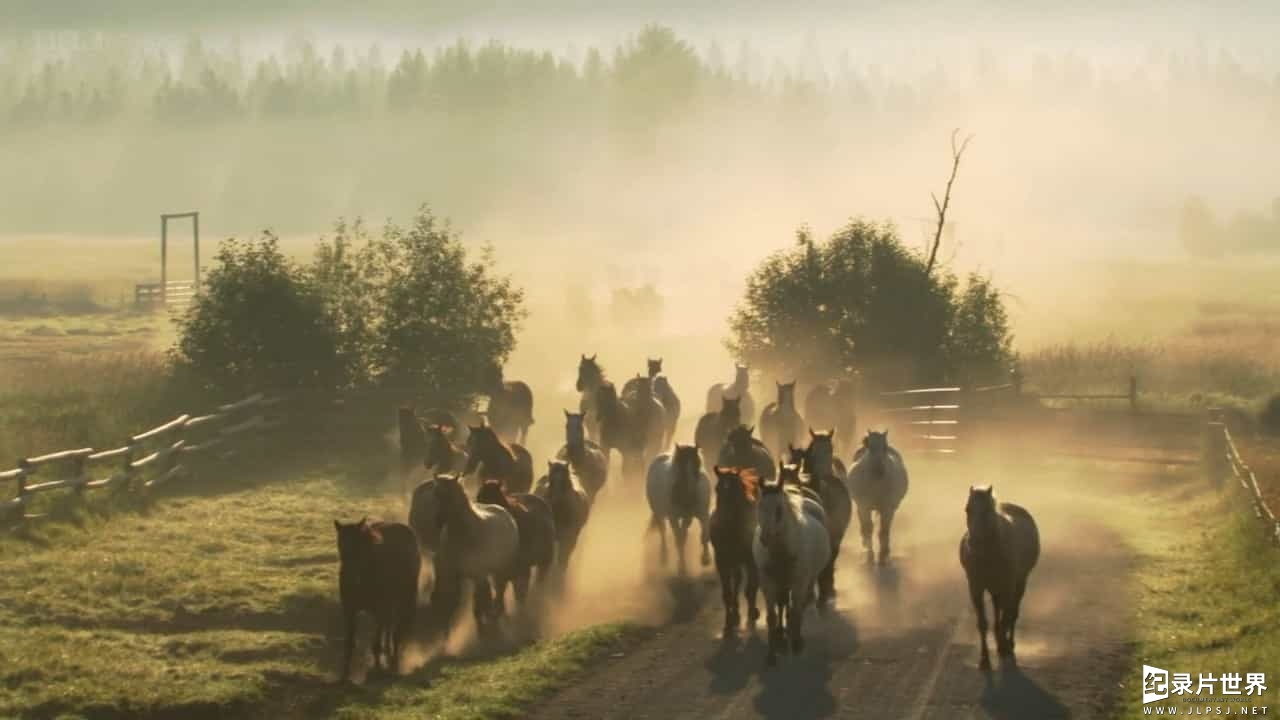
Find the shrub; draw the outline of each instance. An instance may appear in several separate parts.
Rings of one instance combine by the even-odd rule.
[[[205,389],[224,395],[287,388],[331,388],[345,383],[344,364],[339,352],[339,334],[309,273],[283,257],[275,236],[267,232],[254,241],[226,240],[219,246],[215,265],[200,296],[180,321],[180,336],[171,354],[177,369]]]
[[[892,226],[854,220],[825,242],[815,242],[806,228],[799,231],[796,246],[770,255],[749,277],[745,297],[730,319],[731,335],[727,346],[742,361],[784,377],[816,382],[856,367],[881,387],[959,379],[981,383],[1002,375],[1012,357],[1006,314],[1000,294],[988,281],[972,275],[963,290],[953,276],[940,272],[926,273],[924,260],[903,245]]]
[[[410,387],[465,396],[480,389],[485,369],[503,363],[515,346],[515,333],[524,317],[523,294],[509,279],[492,273],[494,259],[491,248],[482,248],[477,259],[471,261],[459,236],[424,205],[407,228],[388,223],[379,236],[371,236],[360,221],[337,224],[333,242],[322,242],[312,272],[338,335],[338,344],[346,369],[358,383],[396,387]]]
[[[1276,435],[1280,435],[1280,394],[1275,394],[1270,397],[1265,404],[1259,416],[1259,422],[1264,431],[1270,434]]]

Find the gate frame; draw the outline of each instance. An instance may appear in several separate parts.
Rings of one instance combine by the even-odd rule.
[[[194,270],[193,293],[198,295],[200,291],[199,211],[190,211],[179,213],[167,213],[161,215],[161,284],[162,292],[167,293],[167,228],[170,220],[178,220],[190,218],[192,222],[193,236],[193,258]]]

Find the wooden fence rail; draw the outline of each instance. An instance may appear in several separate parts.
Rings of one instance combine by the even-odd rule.
[[[43,517],[27,512],[31,499],[39,493],[65,489],[80,495],[85,491],[114,487],[151,489],[177,478],[193,474],[188,459],[203,456],[213,460],[224,460],[235,454],[238,439],[251,430],[261,432],[280,427],[284,422],[277,412],[282,398],[256,394],[240,401],[219,407],[214,412],[194,417],[186,414],[130,437],[124,446],[103,450],[85,448],[61,451],[19,460],[17,469],[0,472],[0,483],[15,482],[16,492],[11,498],[0,502],[0,522],[9,525]]]
[[[1280,522],[1262,495],[1255,474],[1241,456],[1227,427],[1218,413],[1211,411],[1206,426],[1206,466],[1211,478],[1217,480],[1228,471],[1237,481],[1249,497],[1256,515],[1264,525],[1264,529],[1273,541],[1280,544]]]

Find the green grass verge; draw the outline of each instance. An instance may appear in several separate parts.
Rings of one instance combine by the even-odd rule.
[[[1126,681],[1119,718],[1142,718],[1140,664],[1147,664],[1173,672],[1188,672],[1196,682],[1199,674],[1266,672],[1268,691],[1254,705],[1269,705],[1268,715],[1280,709],[1280,615],[1280,551],[1265,538],[1260,526],[1237,487],[1228,487],[1221,493],[1185,494],[1154,506],[1159,529],[1139,539],[1140,562],[1137,576],[1136,659],[1132,674]]]
[[[82,515],[82,525],[56,522],[35,523],[23,536],[0,536],[0,717],[320,717],[497,717],[518,714],[523,704],[563,682],[602,651],[615,647],[638,632],[627,626],[601,626],[485,660],[435,660],[412,676],[352,687],[334,686],[340,629],[336,590],[337,558],[331,523],[334,517],[404,516],[398,498],[380,493],[378,478],[348,476],[337,464],[269,483],[193,496],[166,496],[149,509]]]

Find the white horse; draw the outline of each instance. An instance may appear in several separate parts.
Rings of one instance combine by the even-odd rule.
[[[802,628],[804,612],[814,600],[816,583],[819,575],[830,559],[830,542],[819,504],[799,493],[788,490],[785,479],[763,485],[757,509],[758,521],[753,547],[753,551],[766,601],[769,642],[766,663],[770,666],[776,664],[778,647],[785,647],[784,631],[789,637],[791,652],[798,653],[803,650]]]
[[[869,561],[874,555],[871,539],[873,528],[872,511],[879,513],[879,561],[881,565],[887,564],[890,553],[890,535],[894,514],[908,491],[909,481],[906,466],[900,454],[888,444],[888,430],[881,432],[869,431],[863,441],[863,445],[854,456],[854,461],[848,477],[848,488],[857,507],[862,544]]]
[[[503,598],[494,596],[494,585],[504,589],[515,572],[519,541],[518,527],[512,515],[499,505],[475,503],[468,497],[457,475],[440,474],[435,477],[435,489],[441,534],[436,558],[438,583],[442,574],[448,583],[469,579],[474,583],[474,610],[477,626],[482,632],[504,615]]]
[[[696,445],[685,446],[677,444],[673,452],[660,455],[651,463],[647,473],[646,493],[651,512],[649,531],[658,531],[661,541],[661,560],[664,566],[668,558],[664,523],[669,524],[675,540],[678,567],[681,574],[685,572],[685,547],[689,528],[695,518],[700,526],[702,551],[701,562],[704,567],[711,563],[709,527],[711,486],[708,476],[703,469],[700,454]]]

